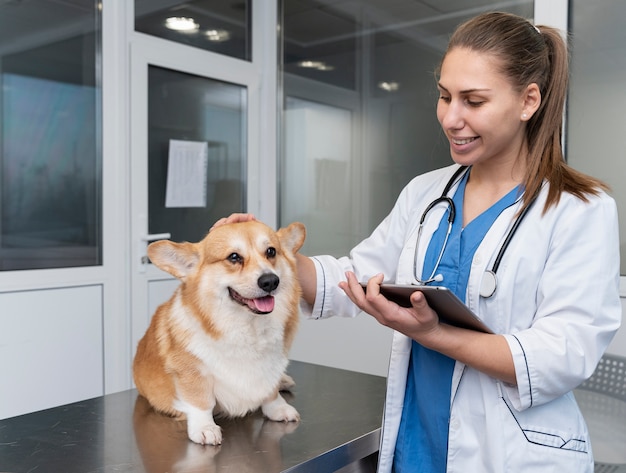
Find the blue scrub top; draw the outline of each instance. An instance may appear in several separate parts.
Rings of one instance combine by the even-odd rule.
[[[402,414],[394,456],[393,473],[445,473],[447,461],[448,427],[450,412],[451,384],[455,361],[449,357],[428,349],[413,341]],[[486,233],[502,211],[515,203],[519,195],[519,188],[514,189],[463,228],[463,199],[469,171],[463,177],[453,198],[456,210],[455,220],[439,266],[436,272],[444,277],[442,281],[429,284],[449,287],[461,300],[465,300],[468,279],[474,254]],[[422,275],[431,275],[444,242],[448,224],[448,208],[428,246]]]

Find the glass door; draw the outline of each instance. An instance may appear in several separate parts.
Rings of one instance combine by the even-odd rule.
[[[213,222],[223,216],[243,209],[245,200],[245,123],[246,89],[242,86],[184,72],[148,65],[148,234],[169,234],[173,241],[198,241],[202,239]]]
[[[237,82],[227,74],[215,73],[225,68],[212,67],[212,63],[221,59],[206,52],[166,42],[157,48],[149,37],[144,45],[141,40],[133,44],[131,51],[131,149],[132,307],[132,349],[142,337],[157,306],[168,298],[179,283],[176,279],[152,265],[147,256],[147,246],[153,241],[161,239],[195,242],[201,240],[216,220],[231,213],[246,211],[248,86]]]

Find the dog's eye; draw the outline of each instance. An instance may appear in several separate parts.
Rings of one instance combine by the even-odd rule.
[[[243,262],[243,258],[237,253],[232,253],[227,257],[228,261],[234,264],[240,264]]]
[[[276,256],[276,249],[273,247],[268,247],[266,251],[266,257],[271,258],[277,257]]]

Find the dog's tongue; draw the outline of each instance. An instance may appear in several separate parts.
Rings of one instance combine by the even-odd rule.
[[[268,313],[272,311],[274,307],[274,296],[266,296],[260,298],[252,299],[251,302],[256,310],[263,313]]]

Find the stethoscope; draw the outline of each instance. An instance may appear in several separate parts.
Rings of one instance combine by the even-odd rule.
[[[430,203],[424,211],[419,221],[415,251],[414,262],[414,276],[418,285],[425,285],[435,281],[439,282],[443,281],[443,276],[437,273],[438,268],[444,253],[452,228],[453,223],[456,215],[456,209],[452,198],[448,197],[448,193],[459,177],[468,169],[467,166],[460,166],[455,172],[446,185],[441,196]],[[445,204],[449,211],[447,220],[448,224],[443,244],[429,278],[421,279],[417,276],[417,255],[424,223],[429,212],[436,206],[441,204]],[[504,254],[517,230],[520,224],[537,198],[535,196],[530,203],[526,206],[515,220],[508,233],[498,252],[491,269],[486,271],[483,276],[480,289],[480,297],[489,298],[495,294],[497,287],[497,272]]]

